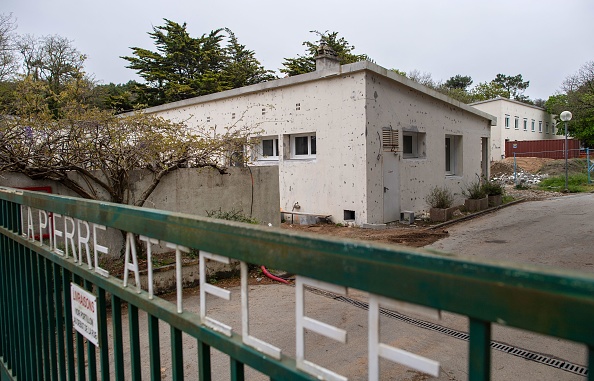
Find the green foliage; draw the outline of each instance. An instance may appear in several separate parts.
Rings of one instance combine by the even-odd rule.
[[[429,193],[425,199],[428,204],[431,208],[440,208],[445,209],[451,207],[454,201],[454,196],[448,188],[435,186],[435,187],[431,189]]]
[[[484,82],[480,83],[473,88],[470,93],[474,102],[483,101],[500,97],[505,98],[509,98],[509,95],[506,91],[501,85],[492,81],[490,82]]]
[[[483,189],[485,194],[491,196],[499,195],[503,195],[504,193],[504,188],[503,186],[500,182],[492,180],[488,180],[483,182]]]
[[[446,88],[451,89],[467,90],[467,89],[473,82],[472,78],[469,76],[463,76],[459,74],[453,77],[452,77],[445,82],[444,85]]]
[[[466,197],[470,199],[481,199],[485,197],[486,197],[485,189],[484,186],[483,182],[479,179],[475,180],[477,181],[470,182],[472,183],[466,185],[466,187],[462,190],[462,194]]]
[[[252,224],[259,224],[259,221],[256,219],[248,216],[243,213],[243,210],[238,210],[232,209],[229,211],[224,211],[223,212],[221,208],[213,210],[206,210],[207,217],[226,220],[242,222]]]
[[[528,99],[521,94],[529,87],[529,81],[524,81],[521,74],[514,76],[510,76],[502,74],[497,74],[496,78],[491,82],[500,86],[505,90],[506,94],[505,98],[513,99],[521,101]]]
[[[577,174],[572,174],[568,176],[568,184],[567,188],[569,192],[574,193],[586,192],[594,190],[594,185],[588,185],[587,178],[587,173],[579,173]],[[565,189],[565,178],[564,174],[559,176],[551,177],[542,180],[538,185],[539,188],[544,190],[561,191]]]
[[[156,51],[136,47],[132,48],[132,56],[121,57],[129,62],[128,68],[135,70],[146,82],[136,85],[137,103],[153,106],[257,83],[275,78],[271,71],[265,70],[256,58],[254,52],[239,43],[235,35],[228,29],[216,29],[197,38],[191,37],[187,31],[186,24],[180,24],[164,18],[165,25],[153,27],[153,32],[148,33],[154,41]],[[228,45],[223,47],[224,31],[228,34]]]
[[[317,42],[306,41],[301,44],[306,47],[306,51],[305,55],[299,55],[294,58],[285,58],[283,64],[284,68],[280,69],[281,72],[291,76],[302,74],[315,71],[315,58],[318,54],[318,49],[320,45],[324,44],[331,48],[336,53],[341,64],[347,64],[370,59],[366,54],[352,54],[355,47],[348,42],[344,37],[339,37],[337,32],[320,32],[315,30],[310,32],[316,34],[319,38]]]
[[[564,80],[562,87],[563,93],[550,96],[545,105],[548,112],[558,115],[563,111],[567,110],[572,113],[572,119],[568,123],[568,132],[571,136],[584,142],[587,147],[594,147],[594,61],[590,61],[583,65],[576,74],[570,76]],[[564,128],[558,128],[558,134],[564,134]]]

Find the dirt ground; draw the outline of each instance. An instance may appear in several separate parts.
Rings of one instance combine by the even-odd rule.
[[[557,176],[565,173],[565,162],[563,159],[559,160],[547,158],[527,157],[516,157],[516,164],[519,169],[534,174],[547,174],[550,176]],[[514,172],[514,158],[512,157],[491,163],[491,176],[494,177],[504,175],[512,175]],[[568,173],[579,173],[584,171],[586,166],[585,159],[568,159]]]

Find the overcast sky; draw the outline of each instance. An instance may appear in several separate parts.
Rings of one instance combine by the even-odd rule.
[[[558,90],[564,78],[574,73],[585,63],[594,59],[594,0],[473,0],[357,1],[347,0],[335,1],[229,0],[225,1],[179,0],[103,0],[99,1],[77,0],[1,0],[0,13],[12,13],[18,22],[17,34],[56,35],[70,39],[78,50],[87,55],[86,70],[102,83],[123,83],[138,78],[120,57],[131,54],[130,46],[155,50],[148,33],[155,26],[163,25],[163,17],[179,23],[186,22],[190,36],[197,37],[216,28],[227,27],[234,31],[240,42],[256,52],[256,56],[267,69],[278,71],[284,58],[304,53],[303,41],[316,39],[311,30],[336,31],[356,47],[355,53],[365,53],[381,66],[409,72],[413,70],[430,73],[435,80],[445,80],[457,74],[472,76],[475,84],[491,80],[499,73],[510,75],[522,74],[531,83],[525,94],[532,98],[546,98]]]

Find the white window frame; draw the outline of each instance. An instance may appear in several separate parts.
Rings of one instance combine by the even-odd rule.
[[[541,121],[539,121],[539,133],[542,133],[543,131],[542,126],[543,122]]]
[[[546,129],[546,134],[549,134],[549,122],[547,122],[545,123]]]
[[[528,131],[528,120],[527,118],[523,118],[523,129],[524,131]]]
[[[261,137],[258,146],[257,159],[260,161],[279,161],[279,140],[278,136],[264,136],[266,137]],[[272,141],[272,145],[273,153],[272,155],[264,155],[264,141]]]
[[[425,139],[425,132],[409,131],[403,131],[402,134],[403,135],[402,150],[403,158],[407,159],[410,158],[425,158],[425,151],[423,147]],[[411,151],[409,152],[405,151],[407,146],[405,143],[405,139],[411,138]]]
[[[531,121],[531,132],[535,132],[535,121],[533,118]]]
[[[462,136],[458,135],[445,135],[444,151],[445,151],[445,160],[444,166],[446,176],[462,176],[461,165],[461,149],[462,144],[461,140]],[[449,153],[448,150],[448,139],[449,141]]]
[[[510,128],[510,115],[507,115],[506,113],[505,118],[505,128],[508,129]]]
[[[514,124],[515,130],[519,130],[519,117],[517,116],[515,116]]]
[[[306,133],[290,135],[290,159],[315,159],[317,152],[317,141],[315,132]],[[308,154],[296,154],[296,147],[295,138],[307,137],[307,142]],[[312,152],[312,138],[316,141],[315,148],[315,152]]]

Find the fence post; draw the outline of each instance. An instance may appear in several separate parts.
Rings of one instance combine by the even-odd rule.
[[[590,148],[586,148],[586,167],[588,170],[588,184],[592,184],[592,179],[590,176],[590,172],[592,171],[592,167],[594,167],[594,166],[590,166]]]
[[[516,152],[514,152],[514,182],[516,186],[518,185],[517,178],[517,169],[516,156]]]

